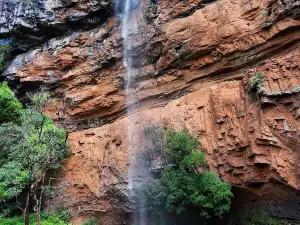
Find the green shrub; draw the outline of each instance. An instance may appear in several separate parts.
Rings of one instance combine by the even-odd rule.
[[[225,212],[229,211],[232,194],[230,185],[227,183],[222,181],[218,176],[213,173],[208,171],[198,172],[198,168],[202,167],[204,170],[206,166],[205,159],[205,155],[198,150],[198,139],[194,137],[187,130],[179,131],[169,130],[166,134],[166,150],[169,160],[169,165],[176,165],[171,167],[166,167],[162,170],[161,175],[158,179],[155,179],[142,187],[138,194],[143,204],[146,208],[155,212],[155,210],[166,209],[170,212],[175,212],[179,214],[185,211],[188,206],[192,206],[199,210],[201,216],[205,218],[209,218],[213,216],[221,217]]]
[[[23,112],[23,108],[21,103],[18,100],[13,92],[11,91],[6,82],[0,84],[0,124],[12,122],[15,123],[19,123]]]

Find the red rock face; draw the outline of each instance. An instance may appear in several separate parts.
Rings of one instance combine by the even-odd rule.
[[[123,51],[121,28],[117,19],[111,18],[99,27],[89,31],[77,32],[62,39],[53,39],[46,45],[18,57],[12,63],[5,74],[19,79],[24,88],[46,84],[52,86],[52,96],[57,99],[57,106],[49,106],[47,113],[54,118],[63,117],[70,132],[70,148],[73,154],[66,165],[67,169],[61,181],[57,183],[58,196],[47,203],[49,208],[62,204],[73,211],[76,225],[90,213],[94,213],[103,219],[105,224],[122,224],[126,219],[126,212],[131,211],[127,189],[129,160],[128,147],[128,120],[134,121],[135,130],[132,135],[133,147],[132,151],[137,155],[145,146],[144,128],[150,125],[172,126],[177,129],[187,128],[196,134],[206,155],[211,170],[240,190],[244,190],[259,199],[265,199],[270,204],[277,204],[284,207],[297,201],[296,192],[300,187],[299,179],[300,117],[299,93],[300,89],[300,53],[299,2],[270,0],[262,1],[235,1],[231,0],[209,1],[194,0],[184,1],[168,1],[160,0],[157,5],[143,1],[140,9],[136,10],[132,18],[133,27],[130,31],[128,50],[129,54],[136,59],[131,66],[136,68],[135,82],[129,90],[135,98],[130,104],[139,103],[130,115],[126,115],[126,97],[124,91],[126,80],[126,72],[122,63]],[[265,95],[255,102],[248,88],[256,72],[264,74],[262,85],[266,90]],[[298,206],[295,202],[292,210],[283,210],[279,216],[294,217]],[[249,202],[253,201],[253,197],[249,197]],[[240,191],[235,192],[240,196]]]

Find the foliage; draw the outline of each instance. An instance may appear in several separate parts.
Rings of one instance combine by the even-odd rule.
[[[188,131],[189,130],[180,131],[170,130],[166,132],[166,146],[167,154],[169,158],[170,161],[180,164],[183,159],[187,156],[188,156],[194,151],[198,151],[198,139],[192,136]]]
[[[248,93],[250,93],[254,101],[258,101],[262,96],[266,94],[266,90],[263,86],[264,77],[264,73],[259,71],[256,71],[254,74],[248,87]]]
[[[0,147],[7,150],[7,156],[8,160],[17,162],[22,168],[26,169],[30,166],[33,167],[32,173],[29,179],[33,179],[34,174],[39,174],[45,163],[50,163],[46,160],[53,160],[49,165],[48,169],[57,169],[67,153],[65,141],[66,134],[64,130],[56,127],[51,119],[35,111],[29,110],[24,110],[22,117],[22,125],[8,124],[3,124],[0,128]]]
[[[51,186],[45,186],[44,189],[44,194],[46,198],[51,199],[55,197],[55,192],[53,187]]]
[[[54,212],[45,212],[47,213],[42,213],[41,218],[42,224],[45,225],[70,225],[70,223],[66,223],[66,222],[60,219],[59,214],[58,214]],[[0,224],[3,225],[24,225],[24,220],[20,215],[19,217],[1,218],[0,219]],[[32,225],[36,225],[35,216],[36,215],[32,214],[29,216],[30,220],[30,224]]]
[[[223,213],[227,212],[230,208],[230,199],[232,196],[230,189],[230,185],[220,180],[214,173],[206,171],[200,174],[187,172],[183,170],[172,168],[168,168],[163,171],[161,179],[151,182],[146,188],[146,201],[149,201],[151,205],[151,209],[160,208],[164,206],[171,212],[175,212],[179,214],[183,212],[187,206],[191,205],[198,209],[203,217],[208,218],[212,216],[212,215],[221,217]]]
[[[60,220],[61,220],[67,223],[72,217],[71,211],[64,209],[60,209],[58,215]]]
[[[10,163],[3,164],[0,170],[0,181],[4,191],[0,197],[0,201],[7,201],[7,200],[17,196],[24,190],[25,184],[37,189],[41,183],[45,176],[47,171],[60,168],[63,161],[67,153],[66,142],[65,144],[66,136],[65,131],[55,126],[52,120],[44,115],[32,110],[25,110],[22,116],[21,125],[9,124],[3,124],[0,128],[0,148],[3,149],[1,159],[6,159]],[[15,177],[15,179],[11,179],[11,177]]]
[[[33,104],[23,111],[21,103],[16,98],[13,93],[8,87],[5,82],[0,89],[0,104],[5,104],[11,108],[10,113],[4,113],[1,118],[0,127],[0,213],[8,215],[7,204],[11,208],[15,207],[21,210],[27,221],[29,211],[34,207],[37,213],[36,218],[39,218],[43,196],[47,189],[45,183],[46,176],[49,171],[56,170],[60,168],[66,157],[68,152],[66,143],[67,135],[63,129],[56,127],[53,121],[41,112],[44,108],[51,100],[46,92],[36,93],[30,96]],[[68,216],[64,213],[64,219]],[[29,224],[28,220],[25,224]]]
[[[183,160],[180,163],[181,170],[182,169],[188,170],[190,171],[194,170],[199,166],[205,167],[206,165],[205,159],[205,155],[202,153],[196,150],[193,150],[189,155],[185,156]]]
[[[166,132],[166,142],[165,146],[169,161],[169,164],[177,166],[164,168],[159,178],[152,181],[142,187],[139,194],[143,204],[147,206],[148,209],[153,210],[165,208],[170,212],[183,213],[188,206],[196,207],[200,212],[201,216],[208,218],[212,216],[220,217],[230,209],[230,200],[232,196],[231,189],[229,184],[220,180],[218,176],[211,172],[207,171],[200,173],[197,171],[199,166],[203,168],[206,166],[205,159],[205,155],[198,150],[198,140],[186,130],[181,131],[170,130]]]
[[[28,97],[30,98],[31,102],[31,108],[39,112],[40,112],[44,109],[46,105],[50,103],[54,104],[55,102],[56,101],[52,100],[50,96],[45,87],[41,87],[39,92],[30,93],[30,95],[28,92]]]
[[[141,200],[142,204],[142,205],[146,205],[148,209],[154,212],[154,213],[160,209],[165,207],[165,204],[167,200],[168,190],[165,184],[162,179],[156,179],[151,182],[143,186],[139,191],[138,195]]]
[[[88,220],[85,222],[80,225],[97,225],[98,224],[95,219],[94,217],[90,217],[89,220]]]
[[[29,177],[28,178],[28,173],[26,170],[22,170],[22,169],[21,165],[17,162],[16,161],[12,161],[3,165],[0,169],[0,199],[4,199],[8,200],[13,198],[15,196],[20,194],[24,188],[26,184]]]
[[[23,112],[22,105],[17,99],[14,93],[11,91],[6,82],[0,84],[0,124],[5,123],[12,122],[16,123],[20,122],[20,119]]]
[[[206,166],[205,160],[205,156],[203,153],[199,152],[198,147],[199,143],[198,139],[191,134],[188,130],[178,131],[172,130],[166,131],[166,152],[170,162],[180,165],[181,168],[190,170],[195,168],[198,166]]]

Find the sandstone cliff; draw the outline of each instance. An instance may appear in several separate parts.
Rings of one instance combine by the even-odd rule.
[[[8,10],[10,3],[0,3],[1,10],[0,31],[3,36],[16,35],[17,40],[22,29],[31,28],[30,40],[39,38],[40,42],[26,44],[23,49],[45,42],[17,56],[11,63],[4,74],[7,79],[19,83],[16,89],[21,94],[47,84],[57,102],[56,106],[49,106],[47,113],[52,117],[63,121],[70,133],[69,141],[72,153],[62,179],[56,183],[56,196],[48,202],[48,208],[55,207],[60,204],[72,210],[75,224],[90,214],[102,217],[105,224],[124,224],[131,209],[127,188],[128,176],[128,121],[134,121],[136,129],[132,135],[134,152],[142,151],[144,144],[143,129],[149,125],[163,125],[189,129],[197,135],[206,154],[210,169],[234,186],[235,199],[233,209],[238,205],[237,210],[258,205],[263,207],[272,215],[295,218],[299,218],[300,158],[300,95],[300,2],[296,0],[221,0],[151,1],[143,0],[131,17],[132,27],[129,36],[127,51],[135,60],[131,62],[135,79],[130,91],[134,97],[130,103],[132,111],[127,112],[125,86],[127,79],[123,61],[123,49],[120,20],[111,13],[103,13],[108,9],[113,10],[112,2],[79,0],[67,3],[50,1],[41,2],[41,7],[35,8],[33,12],[19,4],[20,9]],[[247,88],[256,72],[264,73],[263,86],[267,91],[258,101],[253,101]],[[33,20],[28,14],[36,15]],[[64,36],[51,39],[55,36]]]

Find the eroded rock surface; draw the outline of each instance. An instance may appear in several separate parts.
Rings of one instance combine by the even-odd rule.
[[[266,208],[273,210],[270,214],[284,217],[300,217],[297,215],[300,185],[299,180],[300,151],[299,134],[300,122],[300,1],[263,0],[235,0],[204,1],[204,0],[175,1],[142,1],[139,9],[135,10],[132,18],[133,25],[128,40],[127,52],[136,60],[131,62],[132,73],[136,77],[129,91],[136,97],[129,103],[134,110],[127,114],[124,87],[127,79],[124,66],[121,28],[117,18],[109,18],[103,25],[88,31],[78,31],[63,38],[52,39],[47,44],[16,57],[5,73],[7,80],[20,80],[18,91],[32,90],[41,85],[48,85],[58,105],[48,107],[47,112],[51,117],[62,120],[71,133],[69,139],[73,155],[67,163],[67,169],[62,180],[57,183],[57,196],[48,203],[48,208],[61,204],[73,210],[76,224],[93,212],[103,219],[104,224],[121,224],[128,218],[126,213],[130,211],[130,198],[128,194],[128,166],[129,166],[128,137],[128,120],[134,121],[135,129],[132,138],[134,142],[132,151],[136,152],[136,158],[145,145],[143,130],[148,125],[172,126],[178,129],[187,128],[194,132],[200,140],[201,148],[205,151],[210,169],[237,188],[251,193],[250,203],[267,201]],[[248,87],[256,71],[264,74],[263,86],[267,91],[257,102],[252,99]],[[281,204],[282,210],[267,205]]]
[[[100,24],[109,16],[113,14],[113,2],[109,0],[45,0],[6,0],[0,2],[0,37],[14,37],[15,42],[14,45],[18,51],[22,51],[26,50],[30,47],[35,46],[49,40],[49,38],[57,36],[62,36],[66,34],[82,28],[86,29]]]

